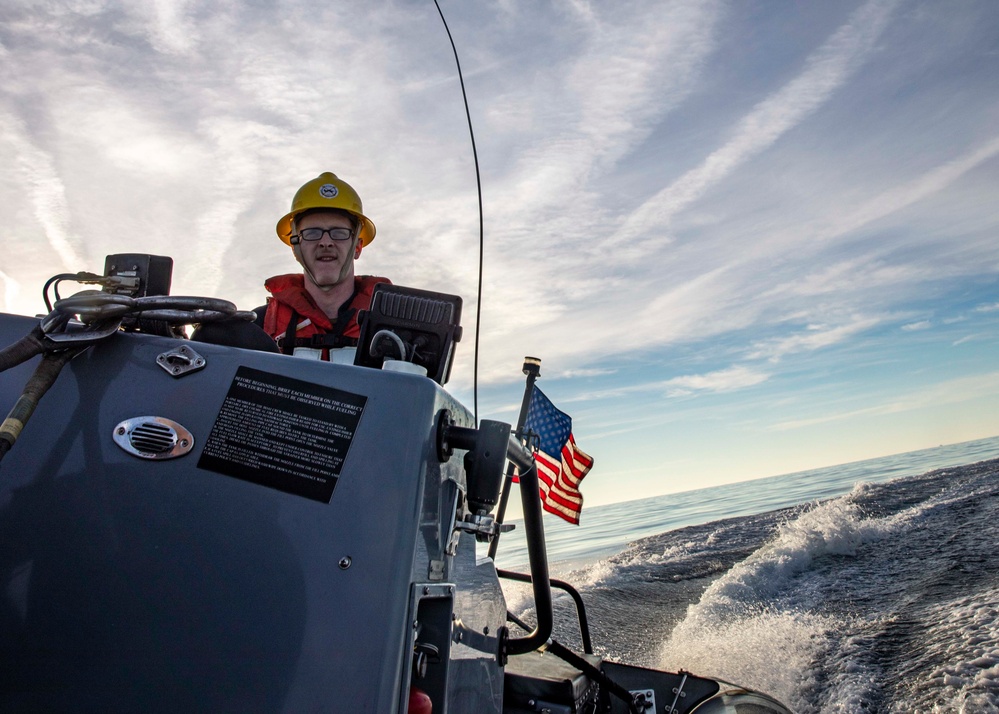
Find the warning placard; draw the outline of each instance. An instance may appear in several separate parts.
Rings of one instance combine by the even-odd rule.
[[[367,398],[361,395],[245,367],[238,369],[200,457],[198,467],[323,502],[329,502],[352,441]]]

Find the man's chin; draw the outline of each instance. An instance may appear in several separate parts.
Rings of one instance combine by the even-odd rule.
[[[313,281],[318,285],[325,286],[329,286],[338,284],[344,280],[342,266],[338,263],[313,266],[312,273]]]

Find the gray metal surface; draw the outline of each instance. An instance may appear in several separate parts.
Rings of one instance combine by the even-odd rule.
[[[394,712],[406,698],[417,614],[426,585],[428,617],[463,620],[482,637],[446,653],[460,663],[440,671],[457,696],[450,711],[486,711],[501,678],[489,640],[503,623],[504,603],[494,580],[474,560],[474,544],[463,535],[457,561],[445,553],[455,490],[465,487],[460,454],[441,466],[434,452],[435,418],[446,407],[462,425],[472,426],[468,412],[428,378],[199,344],[206,367],[175,380],[157,364],[157,356],[178,344],[169,338],[119,334],[92,348],[68,364],[0,466],[0,711],[309,711]],[[365,399],[329,502],[197,466],[239,369],[336,390]],[[113,428],[125,419],[148,414],[172,419],[191,431],[197,446],[185,457],[153,462],[127,454],[112,439]],[[0,412],[9,410],[38,359],[0,374]],[[29,332],[34,320],[0,315],[0,347]],[[446,593],[458,570],[469,584],[455,596]],[[449,624],[439,624],[438,640],[450,642]],[[479,693],[457,695],[471,686]]]

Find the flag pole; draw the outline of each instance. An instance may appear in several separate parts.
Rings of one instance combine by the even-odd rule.
[[[526,377],[526,385],[516,429],[519,434],[525,425],[535,382],[540,376],[541,359],[528,356],[525,356],[522,370]],[[496,523],[501,525],[504,521],[506,508],[513,480],[515,467],[511,461],[508,465],[507,474],[498,507]],[[494,561],[500,533],[497,532],[489,546],[488,555]]]

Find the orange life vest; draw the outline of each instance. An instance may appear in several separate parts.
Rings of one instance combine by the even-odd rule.
[[[283,354],[292,354],[297,346],[323,350],[323,360],[329,360],[328,349],[356,346],[360,331],[357,321],[358,311],[369,309],[374,286],[379,283],[389,283],[388,278],[372,276],[354,276],[354,295],[339,308],[337,319],[333,321],[317,306],[305,288],[304,274],[287,274],[269,278],[264,285],[270,293],[262,327],[277,343]]]

